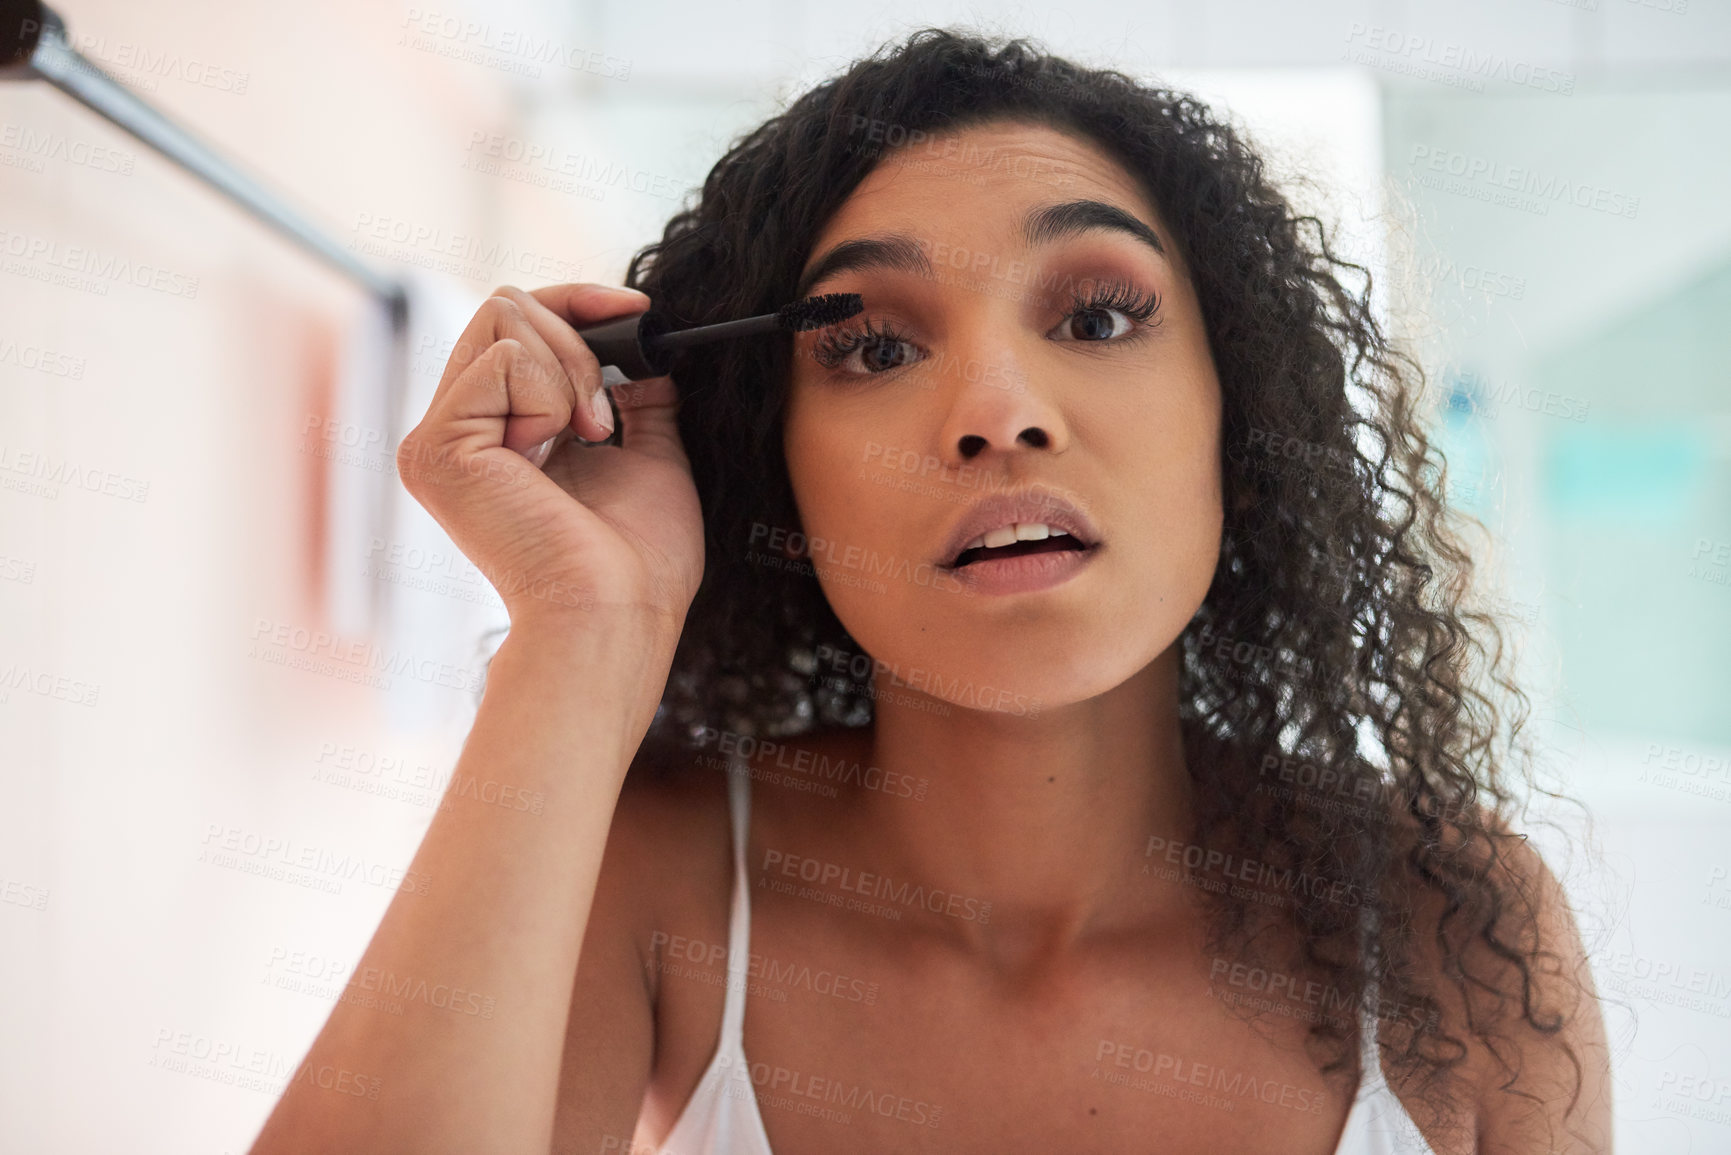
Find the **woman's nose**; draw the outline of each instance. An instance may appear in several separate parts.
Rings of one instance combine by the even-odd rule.
[[[964,459],[971,459],[977,456],[991,444],[986,437],[976,434],[965,434],[958,440],[957,450]],[[1015,436],[1015,442],[1035,448],[1045,448],[1050,442],[1050,436],[1039,425],[1030,425]]]
[[[976,460],[992,449],[1007,451],[1024,448],[1062,452],[1069,438],[1064,420],[1048,390],[1023,371],[1011,338],[989,338],[983,335],[965,350],[959,349],[941,365],[937,388],[949,399],[939,443],[964,462]]]

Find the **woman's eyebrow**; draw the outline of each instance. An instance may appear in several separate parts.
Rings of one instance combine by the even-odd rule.
[[[1091,199],[1081,199],[1037,208],[1029,212],[1022,225],[1022,235],[1031,247],[1047,243],[1092,230],[1105,230],[1123,232],[1143,242],[1164,258],[1166,251],[1162,242],[1151,227],[1132,214],[1117,206]]]
[[[1167,250],[1153,229],[1134,215],[1114,205],[1088,198],[1033,208],[1022,221],[1020,234],[1031,248],[1090,231],[1101,230],[1120,232],[1139,240],[1164,257]],[[816,286],[845,272],[884,268],[929,277],[934,273],[922,243],[914,237],[899,233],[846,240],[829,249],[801,279],[794,299],[809,297]]]

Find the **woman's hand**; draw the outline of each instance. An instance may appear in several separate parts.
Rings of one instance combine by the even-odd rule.
[[[625,608],[648,611],[678,632],[704,570],[704,540],[698,498],[675,421],[678,399],[670,376],[613,387],[622,425],[622,445],[583,445],[611,437],[599,362],[572,327],[645,310],[650,299],[636,290],[589,284],[564,284],[530,291],[501,287],[482,304],[458,341],[423,420],[402,439],[395,458],[405,487],[497,589],[512,618]]]

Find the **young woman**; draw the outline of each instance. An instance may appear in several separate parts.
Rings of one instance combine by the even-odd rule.
[[[1369,310],[1369,285],[1272,186],[1245,142],[1196,100],[1008,44],[928,28],[818,87],[737,143],[626,278],[640,292],[587,285],[498,290],[470,323],[425,417],[397,453],[404,483],[499,588],[512,616],[455,775],[545,797],[537,812],[454,787],[412,864],[429,891],[395,898],[357,970],[379,989],[456,991],[385,1012],[341,1000],[252,1151],[867,1152],[1602,1152],[1611,1146],[1607,1051],[1581,944],[1559,886],[1510,823],[1524,697],[1507,681],[1496,622],[1462,608],[1471,566],[1441,503],[1440,459],[1419,428],[1417,367],[1394,353]],[[860,293],[865,313],[819,332],[738,339],[687,351],[666,377],[613,387],[614,431],[596,360],[572,328],[655,305],[685,325],[756,315],[816,292]]]

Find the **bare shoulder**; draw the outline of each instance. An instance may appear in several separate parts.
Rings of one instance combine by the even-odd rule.
[[[647,1103],[652,1113],[669,1076],[684,1080],[702,1032],[709,988],[664,991],[662,955],[671,927],[711,934],[716,919],[725,919],[730,860],[724,775],[680,772],[678,767],[649,765],[654,754],[641,750],[616,800],[576,969],[561,1065],[552,1149],[557,1152],[628,1149]]]
[[[1499,896],[1476,920],[1465,910],[1450,916],[1455,900],[1437,888],[1422,885],[1415,896],[1413,945],[1420,979],[1438,1001],[1441,1033],[1464,1047],[1460,1075],[1472,1089],[1474,1119],[1447,1123],[1415,1101],[1417,1083],[1409,1072],[1389,1071],[1389,1080],[1420,1126],[1446,1137],[1448,1149],[1482,1153],[1539,1151],[1584,1155],[1611,1150],[1611,1097],[1608,1050],[1602,1015],[1583,942],[1565,890],[1530,840],[1487,816],[1481,820],[1494,834],[1494,854],[1466,855],[1476,865],[1468,869],[1493,881]],[[1437,1052],[1445,1057],[1457,1048],[1446,1043]]]
[[[726,915],[731,884],[731,829],[728,816],[727,778],[699,752],[658,753],[646,748],[639,754],[621,789],[608,839],[601,883],[615,900],[633,910],[647,961],[651,961],[658,943],[656,931],[666,932],[669,922],[711,916]],[[651,990],[657,985],[651,972]]]

